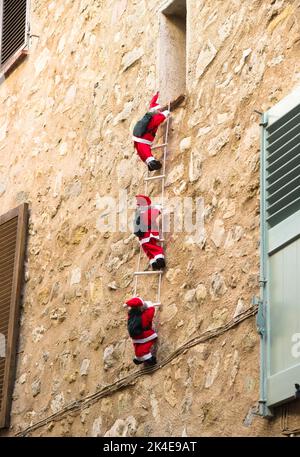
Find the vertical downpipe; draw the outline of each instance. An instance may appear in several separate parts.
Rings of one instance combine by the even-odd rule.
[[[267,279],[267,249],[266,204],[266,132],[265,128],[267,120],[267,113],[263,113],[261,120],[261,152],[260,175],[261,190],[260,205],[260,298],[261,302],[260,303],[263,319],[263,327],[261,335],[260,348],[260,388],[259,413],[263,416],[267,416],[267,407],[266,405],[267,397],[267,328],[266,324],[267,300],[268,300],[266,283]]]

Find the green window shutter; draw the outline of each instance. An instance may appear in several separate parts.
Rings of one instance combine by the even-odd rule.
[[[293,399],[295,395],[295,384],[300,382],[300,351],[296,349],[298,335],[300,340],[300,88],[264,114],[262,160],[262,209],[261,213],[262,239],[262,254],[264,293],[265,334],[263,340],[264,369],[263,373],[264,397],[267,406],[271,407]]]
[[[25,241],[27,229],[27,204],[24,204],[0,216],[0,429],[9,426],[11,401],[14,384],[16,354],[17,348],[19,317],[20,302],[23,274],[23,270],[25,246]]]

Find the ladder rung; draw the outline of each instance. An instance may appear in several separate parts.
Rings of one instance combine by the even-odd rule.
[[[161,179],[165,178],[166,175],[158,175],[156,176],[148,177],[144,178],[145,180],[146,181],[158,179]]]
[[[159,271],[146,271],[134,272],[134,275],[148,275],[159,274],[163,274],[163,271],[161,270],[157,270]]]
[[[162,143],[164,144],[153,146],[151,148],[152,150],[155,149],[161,148],[166,146],[169,144],[167,143]]]

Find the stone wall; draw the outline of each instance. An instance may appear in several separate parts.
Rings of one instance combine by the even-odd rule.
[[[133,151],[130,129],[143,113],[158,83],[157,60],[157,42],[159,34],[159,0],[59,0],[55,1],[33,0],[31,22],[32,40],[29,57],[0,85],[0,205],[2,214],[25,200],[30,203],[30,223],[19,350],[10,435],[15,434],[123,377],[137,371],[132,362],[132,346],[126,330],[126,316],[121,305],[132,293],[132,274],[136,267],[138,244],[131,232],[99,232],[103,218],[111,216],[109,207],[103,205],[103,196],[118,198],[121,189],[131,198],[143,189],[144,167]],[[159,335],[158,360],[168,359],[179,346],[205,332],[222,326],[251,306],[251,297],[259,292],[259,118],[254,110],[264,111],[290,92],[300,82],[300,0],[208,0],[188,0],[187,53],[187,97],[184,105],[173,113],[167,169],[169,197],[203,197],[205,205],[205,236],[199,245],[188,233],[167,233],[167,270],[163,281],[162,306],[155,319]],[[116,436],[232,436],[281,435],[281,408],[271,422],[255,415],[259,393],[259,338],[253,316],[221,335],[187,349],[154,373],[140,377],[127,388],[105,396],[97,401],[32,431],[31,435]],[[137,291],[146,298],[154,298],[155,285],[151,279]],[[151,184],[151,195],[158,195],[159,187]],[[294,412],[291,420],[299,425],[299,414]]]

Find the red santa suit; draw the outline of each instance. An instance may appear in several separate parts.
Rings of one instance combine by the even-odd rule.
[[[159,241],[159,228],[157,220],[161,213],[159,206],[151,206],[151,200],[148,196],[140,195],[136,195],[137,203],[137,211],[135,217],[135,227],[134,232],[139,238],[140,244],[145,253],[150,260],[150,264],[155,271],[165,267],[165,256],[164,251]]]
[[[133,344],[135,353],[135,356],[133,360],[136,364],[139,364],[147,361],[153,364],[157,363],[156,362],[156,357],[152,354],[151,349],[157,339],[157,335],[155,331],[152,327],[153,320],[155,312],[154,304],[149,301],[145,301],[138,297],[135,297],[125,302],[125,305],[130,308],[140,308],[140,312],[143,330],[141,334],[137,336],[132,339]],[[128,320],[130,317],[130,310],[128,314]]]
[[[170,113],[168,110],[161,112],[159,111],[161,107],[157,102],[159,96],[159,92],[157,92],[150,102],[149,112],[155,112],[150,121],[147,128],[147,132],[141,137],[137,137],[133,136],[134,146],[140,158],[144,162],[148,165],[152,161],[156,161],[152,154],[151,149],[156,133],[160,124],[164,122]]]

